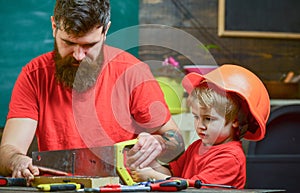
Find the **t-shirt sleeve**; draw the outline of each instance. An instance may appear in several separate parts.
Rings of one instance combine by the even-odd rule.
[[[176,177],[180,177],[182,176],[182,172],[184,164],[186,161],[185,153],[181,155],[178,159],[178,160],[170,162],[169,165],[172,175],[172,176]]]
[[[36,81],[34,78],[29,76],[26,70],[26,67],[24,67],[21,72],[17,79],[12,92],[11,99],[9,106],[9,111],[7,116],[8,120],[10,118],[31,118],[37,120],[38,118],[38,108],[35,88]]]
[[[190,158],[189,156],[193,154],[194,153],[192,153],[194,149],[197,145],[198,141],[197,141],[193,143],[184,151],[184,152],[178,159],[169,163],[169,165],[171,172],[174,177],[184,177],[181,175],[183,175],[182,173],[184,169],[184,166],[188,163]]]
[[[151,72],[146,64],[142,64],[140,65],[136,65],[137,70],[135,76],[139,75],[138,79],[144,79],[142,80],[138,80],[139,83],[137,85],[133,90],[131,97],[131,104],[130,106],[132,115],[137,123],[144,128],[153,128],[161,126],[169,120],[171,116],[170,112],[164,98],[164,95],[157,81],[153,76]],[[144,66],[143,70],[139,69]]]

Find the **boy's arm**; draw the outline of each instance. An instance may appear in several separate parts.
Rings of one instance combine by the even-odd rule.
[[[171,176],[171,173],[169,169],[161,165],[156,161],[154,161],[148,166],[150,167],[141,168],[137,168],[133,171],[131,171],[131,175],[133,180],[136,182],[141,182],[151,180],[163,180]]]
[[[155,171],[159,173],[163,174],[167,177],[159,178],[153,178],[156,179],[166,179],[166,178],[171,176],[172,175],[170,170],[166,167],[160,164],[158,161],[154,160],[149,166]]]

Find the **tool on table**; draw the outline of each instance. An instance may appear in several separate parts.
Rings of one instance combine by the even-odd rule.
[[[83,190],[79,190],[76,192],[149,192],[151,189],[152,188],[141,185],[137,186],[132,186],[116,184],[111,184],[113,185],[108,185],[97,188],[84,188]]]
[[[33,152],[32,155],[33,164],[37,166],[62,171],[69,173],[73,176],[80,176],[103,177],[110,177],[119,176],[126,185],[132,185],[135,183],[132,179],[125,166],[124,165],[124,152],[125,148],[129,148],[138,142],[136,139],[131,140],[117,143],[112,146],[104,146],[100,147],[86,148],[66,150],[50,151],[38,152]]]
[[[126,185],[121,185],[117,184],[113,185],[109,185],[97,188],[84,188],[83,191],[86,192],[148,192],[152,191],[167,192],[171,192],[180,191],[187,188],[187,184],[186,181],[182,180],[164,180],[160,181],[154,182],[138,183],[130,186]]]
[[[6,177],[0,176],[0,186],[27,186],[27,182],[25,178],[18,178]]]
[[[188,184],[188,187],[198,188],[199,189],[203,186],[215,187],[222,188],[237,189],[235,188],[237,187],[228,185],[216,184],[212,184],[202,183],[202,181],[200,180],[185,179],[176,177],[171,177],[166,179],[180,179],[184,181]]]
[[[44,184],[39,184],[36,188],[40,190],[41,191],[56,191],[73,190],[78,190],[84,188],[82,184],[80,184],[72,182],[68,182],[64,183],[60,183]]]
[[[283,81],[284,83],[288,83],[291,82],[292,78],[293,78],[295,73],[293,71],[289,71],[286,76],[284,80]]]
[[[153,191],[165,191],[170,192],[179,191],[187,188],[188,186],[187,182],[185,180],[177,179],[171,179],[167,180],[162,180],[151,182],[145,185],[146,186],[150,186],[152,192]]]

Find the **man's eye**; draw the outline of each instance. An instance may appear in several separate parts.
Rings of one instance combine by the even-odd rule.
[[[71,46],[71,45],[75,45],[75,43],[71,42],[65,41],[65,44]]]
[[[90,44],[87,44],[82,47],[86,48],[90,48],[94,46],[96,44],[94,43]]]

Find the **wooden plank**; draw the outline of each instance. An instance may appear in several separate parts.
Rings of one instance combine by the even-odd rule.
[[[119,184],[119,177],[96,177],[76,176],[77,177],[70,176],[37,176],[39,177],[35,177],[35,178],[32,185],[33,186],[35,187],[40,184],[58,183],[67,182],[73,182],[83,184],[85,188],[95,188],[100,186],[104,186],[110,184]]]

